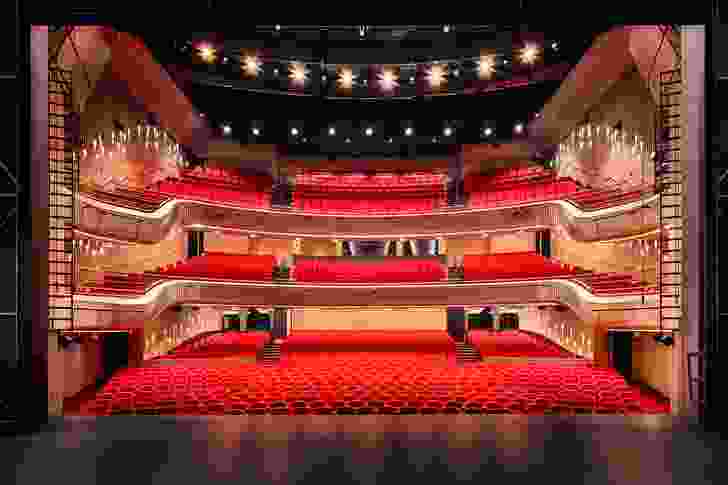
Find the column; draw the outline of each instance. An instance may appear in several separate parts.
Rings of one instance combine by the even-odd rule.
[[[679,390],[681,398],[675,406],[680,414],[696,415],[697,409],[694,404],[689,402],[687,375],[687,354],[706,349],[703,331],[706,320],[704,310],[704,276],[706,272],[706,263],[704,259],[705,233],[705,196],[706,192],[704,116],[705,106],[705,26],[681,26],[681,49],[683,53],[681,72],[682,79],[680,160],[683,179],[682,189],[683,199],[681,208],[683,219],[682,242],[683,246],[682,285],[682,319],[680,327],[680,337],[683,341],[682,354],[677,358],[675,372],[681,376]],[[694,376],[698,374],[695,358],[692,363]]]
[[[448,332],[455,340],[462,341],[465,335],[466,329],[466,315],[464,307],[447,307],[447,328]]]
[[[29,77],[23,81],[21,91],[27,107],[21,108],[20,120],[30,119],[30,127],[25,120],[17,124],[20,131],[16,170],[18,182],[18,209],[15,217],[18,227],[18,259],[17,290],[11,298],[17,298],[17,319],[3,316],[0,323],[7,323],[0,331],[7,356],[6,361],[10,369],[10,379],[6,385],[13,389],[11,396],[18,396],[22,401],[9,405],[21,404],[17,409],[23,422],[46,422],[49,410],[48,361],[49,300],[49,223],[48,204],[49,200],[48,103],[48,27],[30,27],[20,26],[19,30],[20,38],[20,56],[30,55],[29,66],[21,67]],[[14,273],[15,261],[5,267],[7,273]],[[13,292],[11,285],[6,292]]]
[[[284,338],[287,336],[288,324],[288,309],[279,307],[273,309],[272,326],[272,337],[275,339],[280,338]]]

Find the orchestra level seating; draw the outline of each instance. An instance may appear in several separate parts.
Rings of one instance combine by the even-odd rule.
[[[468,334],[468,340],[479,352],[483,358],[490,357],[557,357],[572,358],[576,356],[549,340],[541,336],[521,331],[502,331],[480,330],[471,330]]]
[[[409,339],[392,333],[391,340],[382,332],[359,337],[338,333],[303,334],[286,346],[286,352],[298,356],[309,353],[310,357],[287,359],[272,367],[252,362],[210,357],[209,353],[221,349],[228,350],[241,343],[234,337],[206,337],[200,349],[205,357],[194,359],[169,356],[165,365],[130,368],[117,371],[89,401],[84,402],[75,413],[85,415],[152,414],[200,415],[247,414],[491,414],[574,414],[583,413],[626,414],[669,413],[669,402],[628,383],[612,369],[596,367],[587,361],[565,364],[569,359],[486,361],[460,366],[447,359],[436,359],[449,345],[445,331],[438,337],[413,332]],[[377,352],[359,350],[375,344],[386,350]],[[259,341],[244,348],[260,347]],[[195,353],[194,347],[184,352]]]

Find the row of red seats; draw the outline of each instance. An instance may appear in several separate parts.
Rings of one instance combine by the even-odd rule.
[[[170,354],[175,357],[191,357],[202,354],[219,354],[223,355],[228,354],[256,354],[263,350],[264,345],[270,340],[270,334],[266,332],[244,332],[228,331],[230,332],[208,334],[201,338],[191,339],[173,350]]]
[[[231,254],[208,254],[191,258],[185,262],[178,262],[175,266],[158,268],[158,273],[177,276],[195,276],[215,278],[244,279],[260,280],[267,279],[272,279],[273,271],[276,261],[274,255],[232,255]]]
[[[569,199],[573,201],[582,207],[590,209],[597,209],[636,201],[641,199],[646,193],[650,193],[654,191],[654,187],[648,185],[631,188],[627,190],[623,188],[580,191],[569,196]]]
[[[316,198],[298,194],[294,196],[294,207],[304,210],[315,211],[326,211],[359,212],[365,213],[372,212],[383,212],[392,213],[435,210],[447,207],[447,199],[445,195],[436,197],[408,198],[384,199],[377,198],[361,199]]]
[[[315,353],[328,352],[410,352],[414,354],[441,353],[447,355],[456,353],[455,341],[444,331],[378,331],[366,330],[364,331],[297,331],[289,336],[281,345],[282,354],[297,352]]]
[[[184,169],[180,171],[180,178],[205,183],[209,183],[215,185],[232,185],[238,187],[241,185],[256,189],[263,190],[272,186],[272,177],[265,175],[244,175],[235,170],[210,167],[196,167],[192,169]]]
[[[218,187],[213,187],[208,184],[200,184],[185,182],[162,181],[158,183],[157,191],[173,196],[213,202],[220,202],[246,206],[247,207],[270,207],[271,193],[267,192]]]
[[[556,176],[555,172],[543,168],[539,166],[531,166],[529,167],[515,167],[499,169],[490,174],[475,174],[466,176],[464,181],[465,191],[476,191],[480,188],[486,187],[490,188],[504,185],[515,184],[553,178]]]
[[[264,367],[252,364],[231,363],[228,367],[186,367],[184,363],[170,367],[126,369],[118,373],[104,385],[84,412],[95,414],[374,414],[492,413],[567,414],[579,413],[636,414],[669,412],[669,403],[629,385],[613,370],[582,366],[562,366],[555,363],[484,363],[467,367],[433,365],[427,362],[404,359],[393,361],[370,359],[358,366],[355,359],[345,366],[331,366],[329,362],[296,363],[292,366]]]
[[[483,280],[501,278],[536,277],[543,276],[570,276],[577,273],[577,268],[573,266],[554,262],[535,252],[513,252],[511,253],[499,253],[487,255],[464,255],[463,260],[463,274],[465,280]]]
[[[557,357],[572,358],[576,356],[545,338],[521,331],[507,331],[471,330],[468,334],[468,340],[480,353],[482,357],[500,356],[519,357]]]
[[[650,293],[654,293],[658,288],[636,279],[633,275],[628,274],[606,273],[596,274],[582,275],[577,278],[591,288],[594,293],[613,294],[638,294],[643,292]]]
[[[348,174],[340,175],[328,173],[306,173],[297,175],[296,180],[297,184],[318,186],[316,185],[339,186],[344,187],[357,186],[378,187],[383,185],[391,187],[407,186],[442,185],[446,180],[446,176],[442,174],[422,172],[401,175],[389,173],[371,175],[361,174]]]
[[[557,181],[533,183],[526,183],[500,189],[479,190],[470,192],[469,197],[469,206],[475,208],[487,208],[507,204],[514,204],[522,202],[528,202],[560,199],[569,197],[576,192],[577,188],[574,180],[562,179]]]
[[[305,281],[312,282],[316,281],[361,282],[413,282],[440,281],[447,278],[447,271],[445,265],[437,258],[399,258],[393,261],[368,259],[360,261],[350,259],[324,258],[297,258],[293,270],[293,278],[297,281]]]

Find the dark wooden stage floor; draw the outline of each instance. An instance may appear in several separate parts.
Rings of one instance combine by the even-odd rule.
[[[498,484],[502,483],[607,484],[635,483],[682,484],[719,483],[725,479],[727,442],[668,416],[462,416],[231,416],[190,418],[169,416],[79,417],[58,418],[34,434],[0,437],[0,462],[3,472],[3,483],[25,484],[63,482],[79,484],[207,483],[212,480],[227,483],[259,484],[272,483],[398,484],[471,482]]]

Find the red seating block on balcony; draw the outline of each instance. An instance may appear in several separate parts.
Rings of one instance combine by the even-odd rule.
[[[218,253],[208,253],[204,255],[191,258],[185,262],[179,262],[175,265],[162,270],[162,274],[171,276],[253,280],[271,280],[275,263],[275,257],[271,255],[237,255]]]
[[[438,281],[446,279],[447,273],[445,266],[438,257],[388,258],[335,258],[323,257],[321,258],[297,258],[294,267],[293,276],[296,281],[319,282],[377,282],[381,283]]]
[[[576,271],[574,267],[555,262],[544,257],[535,252],[514,252],[485,255],[464,255],[463,262],[464,279],[469,280],[483,280],[503,278],[528,278],[554,276],[572,276]]]

